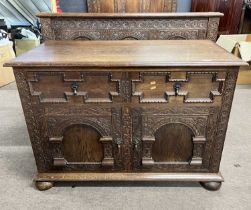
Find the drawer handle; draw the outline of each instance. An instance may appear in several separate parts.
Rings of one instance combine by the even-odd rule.
[[[77,91],[79,87],[79,85],[75,82],[71,85],[71,89],[73,90],[73,95],[76,96],[77,95]]]
[[[180,83],[176,83],[175,82],[174,87],[175,96],[178,96],[179,95],[179,91],[181,87],[181,84]]]

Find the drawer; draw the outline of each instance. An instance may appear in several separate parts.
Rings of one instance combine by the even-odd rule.
[[[224,86],[226,76],[226,72],[217,72],[208,70],[208,72],[201,71],[173,72],[149,72],[139,73],[139,76],[133,80],[132,85],[132,95],[136,97],[134,97],[135,104],[137,101],[142,104],[163,103],[174,104],[172,105],[179,104],[218,104],[221,102],[221,98]]]
[[[45,69],[43,72],[27,72],[27,79],[33,100],[37,101],[40,103],[73,103],[77,104],[104,103],[112,103],[114,97],[119,96],[119,80],[113,79],[111,73],[101,72],[91,72],[93,73],[77,71],[66,72],[58,71],[52,72],[48,72],[47,73]]]

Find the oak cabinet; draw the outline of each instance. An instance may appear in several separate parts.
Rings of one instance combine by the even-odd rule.
[[[223,179],[219,171],[220,162],[239,66],[246,65],[243,61],[228,53],[210,41],[201,40],[157,41],[49,41],[37,48],[17,58],[6,65],[14,67],[14,71],[39,174],[35,179],[38,189],[43,190],[52,187],[54,182],[61,181],[134,181],[145,181],[149,180],[168,181],[199,181],[208,189],[215,190],[219,188]]]

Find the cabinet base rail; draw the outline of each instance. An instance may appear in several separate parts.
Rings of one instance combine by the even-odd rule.
[[[138,182],[140,181],[145,182],[150,181],[183,182],[200,182],[202,186],[208,190],[214,191],[219,189],[224,179],[220,173],[116,173],[118,172],[110,173],[95,173],[87,172],[89,173],[73,172],[65,172],[63,173],[38,173],[34,180],[38,189],[44,191],[42,190],[47,190],[54,186],[54,182],[75,182],[108,181],[119,181],[134,182],[132,181]]]

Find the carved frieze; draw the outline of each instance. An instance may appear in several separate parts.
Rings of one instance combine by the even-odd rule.
[[[74,40],[78,39],[89,40],[121,40],[131,38],[129,39],[148,40],[158,40],[181,39],[210,39],[214,41],[217,39],[218,27],[219,18],[213,18],[211,19],[202,17],[192,18],[153,18],[149,17],[144,19],[138,18],[96,18],[92,19],[88,18],[83,19],[75,17],[61,17],[54,19],[42,19],[42,26],[45,39]]]

